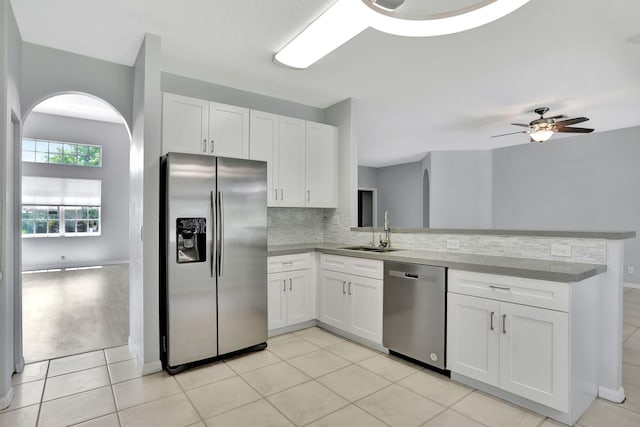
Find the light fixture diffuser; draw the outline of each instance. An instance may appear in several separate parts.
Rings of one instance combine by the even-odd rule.
[[[392,12],[383,10],[370,0],[337,0],[334,4],[274,56],[275,62],[294,68],[305,69],[369,27],[390,34],[412,37],[424,37],[450,34],[475,28],[498,19],[514,11],[531,0],[486,0],[473,7],[424,19],[413,19],[395,16]]]
[[[554,133],[552,130],[540,129],[529,134],[532,140],[536,141],[537,142],[544,142],[548,140]]]

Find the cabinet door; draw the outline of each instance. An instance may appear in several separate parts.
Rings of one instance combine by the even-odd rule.
[[[278,124],[279,120],[278,115],[251,110],[250,115],[250,132],[249,159],[267,161],[267,206],[277,206],[279,200],[277,175],[278,165]]]
[[[206,153],[208,145],[207,143],[209,112],[209,101],[167,93],[163,93],[163,100],[162,127],[162,153],[175,152],[198,154]]]
[[[501,313],[499,330],[500,336],[500,388],[563,412],[568,412],[568,381],[569,375],[568,352],[568,313],[509,303],[501,303]]]
[[[501,324],[499,320],[499,314],[500,303],[496,301],[452,293],[448,293],[447,328],[447,369],[494,386],[499,386],[499,328]]]
[[[280,201],[279,206],[296,207],[305,207],[305,121],[287,117],[280,116],[279,121],[278,174],[278,180]]]
[[[306,122],[306,163],[306,197],[305,201],[307,207],[336,207],[337,201],[337,129],[333,126],[311,122]]]
[[[288,325],[299,323],[313,319],[312,311],[310,306],[311,298],[311,277],[310,270],[289,271],[287,281],[287,301]]]
[[[343,274],[326,270],[321,270],[320,275],[320,320],[325,323],[346,331],[348,330],[346,315],[347,289],[346,289],[348,281],[346,276]]]
[[[286,300],[287,284],[286,277],[284,273],[267,274],[268,278],[268,329],[274,329],[286,326],[287,324],[287,311]]]
[[[378,344],[382,344],[382,324],[383,302],[383,281],[381,280],[349,275],[347,285],[349,322],[350,332],[356,335]]]
[[[209,128],[209,153],[218,156],[240,158],[249,158],[249,110],[245,108],[212,102],[210,105]]]

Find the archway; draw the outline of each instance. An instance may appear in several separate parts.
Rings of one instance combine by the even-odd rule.
[[[429,228],[430,204],[430,185],[429,172],[426,168],[423,173],[423,228]]]
[[[128,240],[129,147],[132,134],[122,114],[106,101],[87,93],[66,92],[52,94],[29,108],[23,116],[22,136],[15,150],[19,172],[14,192],[21,197],[18,204],[21,232],[16,234],[16,244],[22,254],[19,271],[28,271],[16,285],[16,292],[23,296],[22,307],[16,307],[15,319],[23,321],[24,329],[14,331],[21,335],[25,360],[30,362],[84,352],[126,343],[129,332],[128,321],[128,272],[120,273],[118,277],[126,279],[126,292],[120,292],[126,306],[122,314],[116,315],[101,306],[90,307],[97,314],[127,320],[123,340],[112,336],[100,343],[110,327],[86,315],[90,298],[114,298],[104,281],[114,277],[113,267],[98,273],[98,268],[128,262]],[[58,312],[50,317],[33,318],[31,308],[40,308],[52,301],[56,303]],[[55,288],[65,285],[64,297],[57,294]],[[69,325],[90,326],[93,333]],[[45,336],[34,336],[33,329],[39,329]],[[38,291],[27,294],[32,284]],[[35,349],[34,341],[42,348]]]

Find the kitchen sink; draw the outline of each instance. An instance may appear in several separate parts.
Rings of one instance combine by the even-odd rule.
[[[387,252],[391,252],[397,250],[397,249],[369,246],[352,246],[348,247],[344,247],[340,249],[352,250],[368,252],[374,252],[378,253]]]

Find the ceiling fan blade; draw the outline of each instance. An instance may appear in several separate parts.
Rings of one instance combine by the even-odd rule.
[[[567,126],[584,122],[589,120],[588,118],[584,117],[579,117],[577,118],[569,119],[556,122],[554,123],[558,126]]]
[[[556,132],[561,133],[590,133],[594,131],[594,129],[589,128],[569,127],[559,127],[556,131]]]
[[[530,125],[528,124],[515,123],[511,123],[511,125],[525,127],[530,127]]]
[[[527,133],[527,131],[518,131],[516,132],[512,132],[503,134],[495,135],[491,136],[491,138],[500,137],[510,135],[516,134]]]

